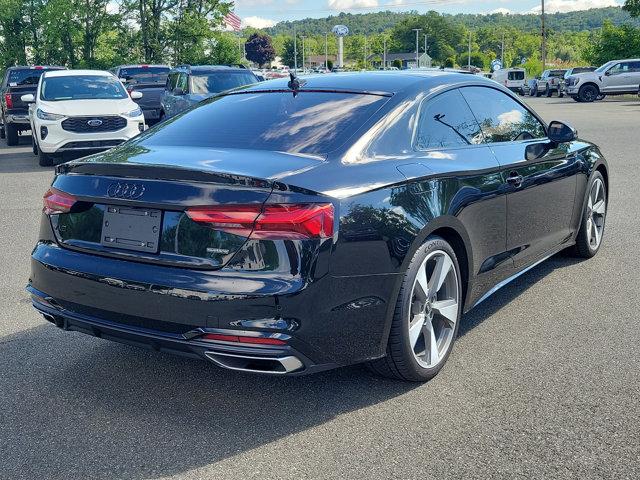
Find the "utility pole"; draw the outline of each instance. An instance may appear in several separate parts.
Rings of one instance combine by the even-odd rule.
[[[367,37],[365,34],[364,39],[364,68],[366,71],[367,67]]]
[[[472,34],[470,30],[469,35],[468,56],[468,68],[470,72],[471,70],[471,60],[472,42]]]
[[[386,60],[387,54],[387,40],[385,36],[383,39],[383,69],[386,70],[387,66],[387,58]]]
[[[544,0],[542,0],[541,11],[541,23],[542,45],[542,71],[546,70],[546,58],[547,52],[546,40],[545,17],[545,4]]]
[[[301,36],[302,40],[302,68],[304,74],[305,64],[305,40],[306,36],[303,35]]]
[[[416,68],[420,67],[419,66],[419,34],[422,29],[414,29],[412,30],[416,32]]]
[[[503,31],[502,36],[501,55],[501,62],[503,69],[505,65],[504,63],[504,59],[505,43],[505,34]]]
[[[295,27],[294,28],[294,71],[298,72],[297,71],[298,67],[297,60],[297,33]]]
[[[427,47],[428,35],[426,34],[424,34],[424,50],[425,56],[427,53]]]
[[[325,69],[328,70],[328,32],[325,32]]]

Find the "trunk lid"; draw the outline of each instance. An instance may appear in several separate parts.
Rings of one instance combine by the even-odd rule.
[[[23,110],[27,112],[29,105],[21,100],[21,97],[26,94],[30,94],[30,93],[35,95],[37,86],[35,85],[26,85],[22,86],[12,86],[8,87],[6,93],[11,96],[11,100],[12,106],[11,110]]]
[[[260,210],[272,193],[276,181],[296,172],[312,168],[322,162],[319,158],[266,152],[236,151],[203,149],[165,148],[154,153],[132,143],[109,152],[59,166],[53,188],[72,195],[77,202],[70,212],[49,216],[57,240],[65,247],[103,255],[153,263],[205,269],[222,268],[246,243]],[[218,223],[203,224],[185,211],[197,207],[215,207],[223,211],[234,210],[236,205],[244,206],[237,223],[249,225],[248,229],[229,229]]]

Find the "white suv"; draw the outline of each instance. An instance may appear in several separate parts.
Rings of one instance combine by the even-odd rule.
[[[29,104],[29,118],[31,126],[34,155],[38,155],[40,166],[53,165],[55,156],[67,151],[93,152],[107,149],[117,145],[137,135],[145,129],[144,117],[140,107],[132,100],[141,98],[142,94],[134,91],[130,97],[120,80],[107,71],[84,70],[47,71],[41,76],[35,96],[31,94],[23,95],[21,99]]]
[[[603,65],[594,71],[572,75],[566,79],[566,92],[575,100],[581,102],[591,102],[606,95],[637,94],[640,84],[640,59],[628,59],[611,61]]]

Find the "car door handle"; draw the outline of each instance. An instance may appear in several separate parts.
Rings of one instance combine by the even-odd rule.
[[[521,186],[523,182],[523,176],[518,174],[517,172],[511,172],[507,178],[507,182],[511,185],[515,186],[516,188]]]

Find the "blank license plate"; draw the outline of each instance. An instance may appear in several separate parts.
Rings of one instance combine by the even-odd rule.
[[[160,235],[162,212],[158,210],[113,206],[107,206],[104,216],[102,231],[101,244],[105,246],[150,253],[157,253]]]

